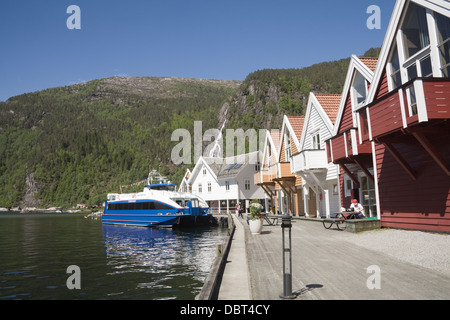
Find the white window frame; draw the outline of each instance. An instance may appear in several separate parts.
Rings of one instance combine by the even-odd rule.
[[[338,195],[339,193],[339,188],[338,184],[333,184],[333,190],[332,188],[333,195]]]
[[[372,181],[373,187],[373,189],[369,187],[366,191],[363,187],[362,178],[366,178],[367,180],[368,185],[370,185],[370,178],[366,176],[364,172],[359,172],[358,175],[358,179],[360,184],[359,195],[360,202],[364,207],[365,211],[365,215],[368,217],[376,217],[378,208],[377,205],[376,196],[377,196],[375,183],[373,182]],[[370,192],[374,192],[374,195],[373,202],[371,201],[368,202],[370,203],[366,203],[366,199],[363,199],[365,191],[369,193],[369,199],[370,201]],[[369,171],[373,176],[373,169],[369,169]],[[368,210],[365,209],[367,208]],[[371,210],[374,209],[376,210]]]
[[[429,16],[428,24],[434,26],[431,31],[430,37],[430,41],[432,45],[432,48],[434,52],[435,56],[438,61],[438,63],[434,64],[433,65],[433,73],[435,77],[444,77],[445,75],[443,69],[450,66],[450,61],[445,65],[442,64],[441,55],[440,57],[439,47],[443,46],[445,43],[450,42],[450,38],[448,38],[441,43],[439,42],[438,29],[437,20],[434,15],[435,14],[433,14]],[[439,14],[445,17],[445,16],[439,13],[436,14]],[[432,62],[433,63],[433,59]]]
[[[314,130],[316,131],[311,132],[311,149],[314,150],[322,150],[321,148],[320,133],[320,129]]]
[[[444,76],[442,61],[441,60],[438,47],[439,44],[437,28],[437,23],[432,10],[426,8],[426,15],[429,40],[430,44],[419,51],[412,56],[406,59],[403,33],[401,28],[397,31],[396,40],[396,46],[394,46],[394,50],[391,54],[386,67],[386,73],[388,77],[388,87],[390,92],[394,90],[398,87],[394,87],[392,77],[393,75],[391,62],[396,50],[398,55],[401,79],[402,84],[398,86],[400,87],[410,80],[408,76],[407,69],[413,65],[416,65],[417,71],[417,77],[423,77],[420,62],[429,56],[432,64],[432,76],[439,78]]]
[[[272,150],[270,144],[268,147],[268,162],[269,168],[272,164]]]
[[[244,190],[250,190],[251,188],[250,183],[250,179],[245,179],[244,182]]]
[[[350,177],[346,174],[344,174],[344,191],[345,197],[351,197],[351,192],[353,188],[353,182]],[[348,187],[348,186],[350,182],[350,187]]]
[[[364,105],[365,102],[367,98],[368,90],[368,82],[365,78],[360,72],[356,71],[355,70],[355,74],[353,76],[351,88],[351,98],[353,109],[354,110],[363,105]],[[363,102],[359,103],[357,101],[357,97],[355,97],[355,93],[356,91],[355,86],[355,82],[358,76],[358,75],[363,79],[364,83],[365,94],[365,98]]]
[[[255,165],[255,173],[261,171],[261,164],[259,160]]]
[[[289,132],[290,131],[286,129],[285,138],[285,151],[286,161],[289,161],[292,155],[291,144],[291,137]]]

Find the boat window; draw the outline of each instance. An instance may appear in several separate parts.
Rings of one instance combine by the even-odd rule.
[[[136,203],[112,203],[108,205],[108,210],[164,210],[173,209],[172,207],[166,204],[158,202],[138,202]]]
[[[173,208],[165,204],[159,202],[155,202],[153,203],[154,205],[156,210],[162,210],[171,209]]]
[[[147,189],[151,190],[168,191],[176,191],[176,185],[168,184],[162,184],[160,185],[150,185],[146,187]]]

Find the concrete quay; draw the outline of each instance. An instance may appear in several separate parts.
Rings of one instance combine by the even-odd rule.
[[[357,244],[362,234],[354,234],[333,229],[325,230],[322,223],[294,218],[292,222],[292,290],[296,300],[433,300],[450,299],[450,273],[443,272],[400,260],[394,255],[364,247]],[[236,226],[226,259],[218,292],[218,300],[281,300],[280,296],[283,292],[282,237],[280,224],[271,226],[265,223],[261,235],[252,235],[246,221],[233,215]],[[404,251],[412,248],[415,243],[405,243]],[[450,261],[443,260],[444,268],[450,267]],[[389,231],[382,236],[389,237]],[[386,231],[374,231],[382,233]]]

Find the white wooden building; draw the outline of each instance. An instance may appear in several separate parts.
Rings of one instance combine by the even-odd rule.
[[[339,192],[338,169],[336,164],[328,163],[325,145],[325,140],[329,139],[332,135],[333,125],[338,111],[341,95],[318,94],[310,93],[310,95],[300,140],[298,144],[298,152],[292,156],[291,161],[292,172],[300,175],[302,179],[304,212],[306,216],[315,217],[329,217],[335,212],[339,212]]]
[[[261,152],[255,152],[228,158],[210,157],[201,157],[197,162],[193,170],[187,172],[180,186],[180,191],[189,191],[203,198],[209,205],[212,211],[222,213],[230,211],[235,212],[239,202],[247,212],[252,199],[258,199],[264,204],[265,193],[261,187],[254,184],[254,174],[259,171],[261,156]]]

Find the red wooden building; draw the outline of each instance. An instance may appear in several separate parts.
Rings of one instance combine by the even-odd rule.
[[[365,209],[366,216],[378,217],[378,215],[374,176],[372,152],[372,143],[369,141],[360,144],[360,132],[355,110],[364,104],[366,100],[368,91],[374,75],[374,71],[378,60],[375,58],[367,58],[352,56],[350,62],[338,112],[334,126],[333,135],[326,143],[328,161],[339,165],[339,180],[341,200],[340,205],[349,209],[352,197],[358,199]]]
[[[366,102],[355,110],[359,131],[359,149],[372,144],[374,171],[373,175],[382,226],[389,227],[444,232],[450,232],[450,69],[450,5],[448,1],[440,0],[399,0],[396,4],[370,88],[368,92]],[[349,141],[346,135],[343,143]],[[347,146],[346,152],[353,149]],[[335,145],[333,141],[333,153]]]

